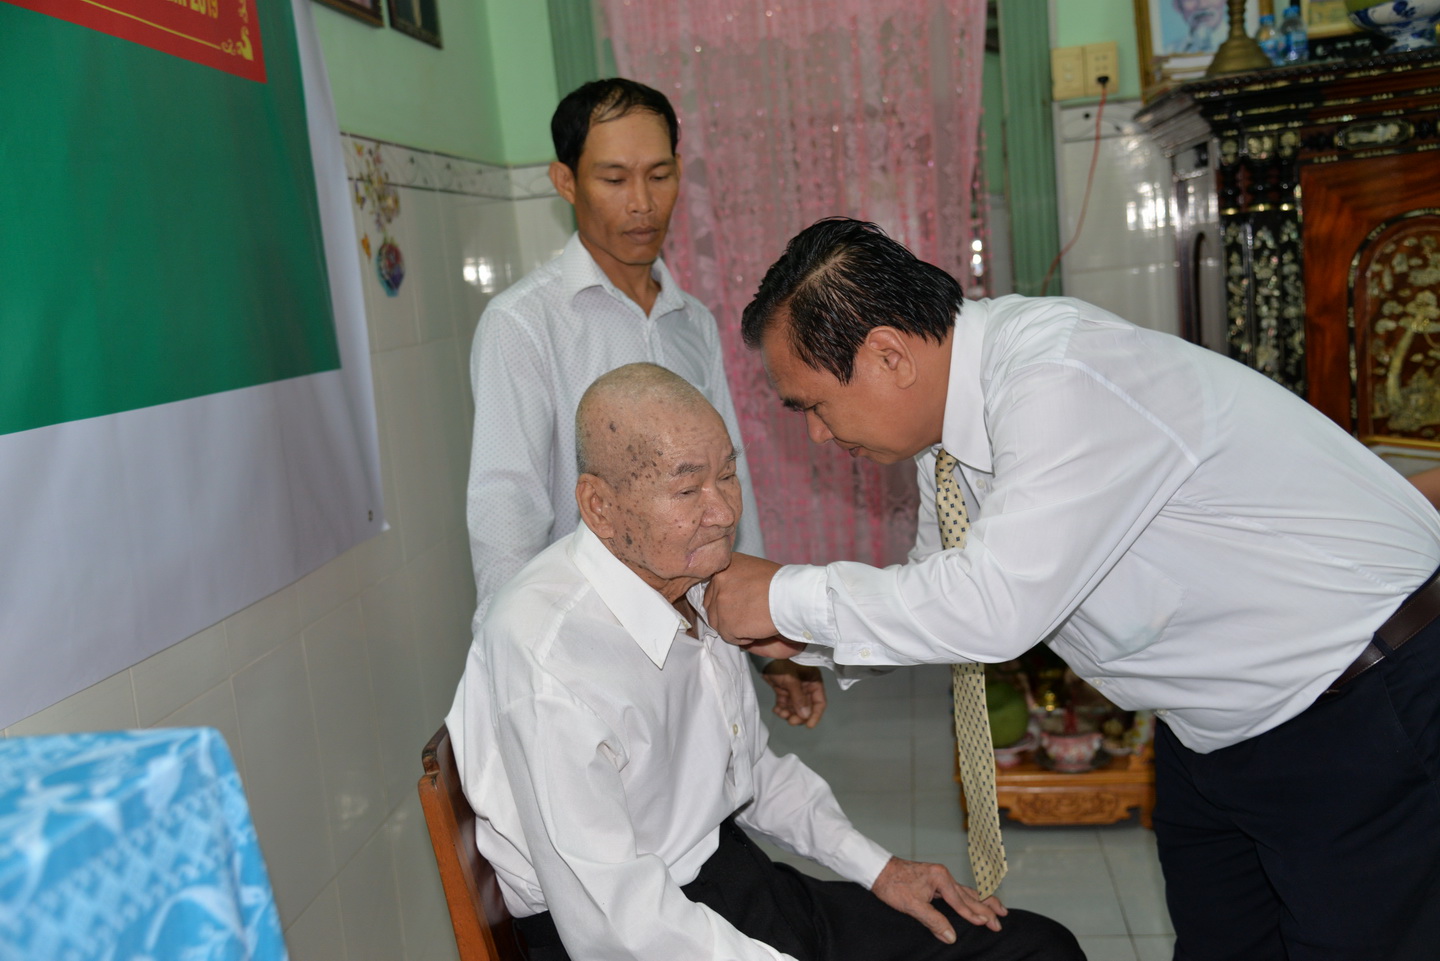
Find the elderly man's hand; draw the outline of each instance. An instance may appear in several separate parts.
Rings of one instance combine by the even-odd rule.
[[[762,673],[762,677],[775,691],[774,713],[794,727],[803,723],[808,728],[814,728],[819,722],[825,710],[827,702],[822,673],[819,668],[795,663],[789,660],[777,659],[767,664]]]
[[[1001,928],[999,917],[1009,913],[995,896],[980,901],[977,891],[959,884],[943,865],[913,861],[892,857],[871,886],[872,892],[888,905],[919,920],[941,941],[952,945],[957,938],[949,920],[930,904],[936,898],[942,898],[963,918],[973,924],[985,926],[997,932]]]
[[[728,568],[712,576],[705,592],[705,606],[708,620],[726,641],[746,648],[754,653],[770,657],[788,658],[803,649],[803,645],[779,639],[769,608],[769,589],[771,580],[780,565],[765,559],[737,552],[733,554]]]

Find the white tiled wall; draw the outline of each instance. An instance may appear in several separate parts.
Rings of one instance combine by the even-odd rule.
[[[507,169],[381,144],[383,167],[400,192],[400,214],[388,227],[404,256],[407,272],[396,297],[387,297],[370,262],[363,271],[376,394],[386,506],[392,528],[244,611],[7,729],[5,736],[170,725],[209,725],[222,731],[241,770],[294,961],[423,961],[455,958],[454,942],[416,793],[420,748],[442,722],[463,662],[474,599],[464,515],[464,495],[472,414],[466,358],[475,323],[488,298],[560,249],[572,227],[565,203],[554,196],[542,166]],[[359,230],[367,227],[367,215],[357,214],[357,257]],[[371,225],[372,254],[380,241]]]
[[[1140,326],[1175,333],[1179,329],[1175,235],[1170,203],[1170,167],[1164,155],[1132,120],[1139,102],[1123,101],[1107,103],[1100,119],[1100,146],[1090,198],[1079,238],[1061,261],[1064,294],[1096,304]],[[1095,144],[1097,108],[1094,104],[1057,109],[1057,173],[1059,192],[1061,245],[1068,243],[1076,231]]]

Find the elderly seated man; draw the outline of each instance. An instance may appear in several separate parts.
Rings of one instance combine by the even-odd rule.
[[[734,449],[721,418],[694,386],[662,367],[633,363],[602,376],[584,393],[577,414],[579,528],[538,555],[499,591],[479,628],[447,722],[467,795],[478,815],[477,846],[497,870],[504,896],[534,961],[617,959],[672,961],[793,958],[808,961],[1084,959],[1072,934],[1051,920],[978,898],[940,866],[893,857],[850,825],[825,782],[795,757],[772,754],[743,654],[710,629],[701,606],[706,579],[729,563],[741,503]],[[769,838],[851,880],[822,882],[770,861],[745,832]]]

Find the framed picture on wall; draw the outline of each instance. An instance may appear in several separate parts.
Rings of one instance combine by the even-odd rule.
[[[1134,0],[1142,90],[1147,98],[1174,83],[1202,77],[1220,45],[1229,36],[1228,0]],[[1246,34],[1253,35],[1258,27],[1258,0],[1246,0]]]
[[[379,0],[316,0],[327,6],[345,13],[376,27],[383,27],[384,22]]]
[[[1360,32],[1360,28],[1350,21],[1344,0],[1301,0],[1302,11],[1308,38],[1322,38]]]
[[[391,27],[438,48],[442,46],[437,6],[437,0],[387,0]]]

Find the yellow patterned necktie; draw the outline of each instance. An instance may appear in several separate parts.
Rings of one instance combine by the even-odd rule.
[[[976,887],[982,899],[995,893],[1008,868],[1001,837],[996,796],[994,752],[985,697],[985,678],[982,664],[972,662],[953,665],[953,703],[959,765],[968,815],[968,850]],[[968,515],[962,490],[955,476],[957,458],[941,448],[936,461],[936,508],[942,545],[946,549],[963,547],[968,529]]]

